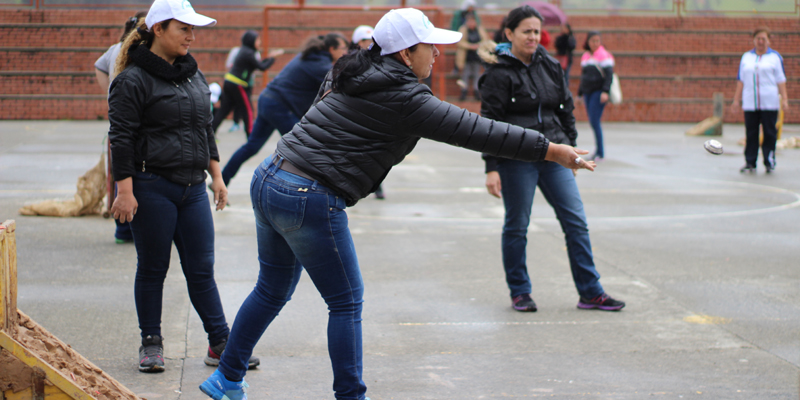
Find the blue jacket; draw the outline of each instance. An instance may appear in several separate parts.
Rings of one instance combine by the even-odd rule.
[[[262,93],[274,98],[280,99],[296,116],[301,117],[306,113],[313,103],[317,95],[319,89],[332,65],[332,55],[327,51],[317,51],[309,54],[306,59],[302,59],[300,53],[283,68],[279,74],[268,85]]]

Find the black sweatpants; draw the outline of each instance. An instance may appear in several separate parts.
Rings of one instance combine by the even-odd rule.
[[[224,119],[235,109],[238,110],[244,122],[246,135],[249,136],[252,128],[253,118],[253,112],[250,100],[246,88],[228,81],[224,81],[223,90],[220,108],[215,111],[213,122],[213,128],[215,132]]]
[[[757,110],[755,111],[745,111],[744,114],[746,134],[745,159],[748,166],[755,167],[757,162],[759,145],[759,125],[763,126],[763,131],[764,137],[761,146],[764,160],[764,164],[767,168],[774,169],[776,164],[775,157],[775,153],[777,138],[777,130],[776,126],[778,117],[778,111],[766,110]]]

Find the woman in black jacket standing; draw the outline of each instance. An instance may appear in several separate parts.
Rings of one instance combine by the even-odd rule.
[[[576,40],[571,29],[571,26],[567,23],[561,24],[561,34],[555,39],[555,46],[557,53],[557,58],[561,64],[561,66],[564,71],[564,78],[566,83],[566,87],[569,88],[569,75],[573,61],[573,52],[576,47]]]
[[[606,295],[599,281],[600,277],[595,268],[583,205],[574,176],[574,170],[547,160],[515,160],[484,153],[486,165],[486,186],[490,194],[503,199],[506,212],[502,238],[503,263],[514,310],[534,312],[538,309],[531,295],[532,286],[527,267],[527,234],[535,190],[538,185],[549,204],[553,207],[565,234],[570,266],[579,297],[578,307],[586,309],[620,310],[625,304]],[[552,143],[575,145],[577,136],[572,96],[566,85],[560,63],[548,55],[547,50],[539,44],[542,17],[538,11],[527,5],[512,10],[507,17],[504,31],[509,42],[498,44],[492,57],[483,58],[489,65],[481,80],[481,113],[484,117],[517,125],[540,132]]]
[[[337,399],[364,400],[366,389],[362,375],[361,319],[363,286],[354,244],[348,228],[345,209],[374,191],[393,166],[400,163],[422,137],[496,155],[530,161],[553,160],[572,168],[593,169],[594,164],[582,160],[578,155],[588,153],[564,145],[552,144],[537,132],[483,118],[435,98],[427,86],[418,81],[428,77],[439,51],[434,44],[454,44],[462,38],[459,33],[435,28],[420,10],[399,8],[384,15],[374,29],[372,48],[348,54],[334,65],[331,82],[320,89],[320,99],[279,143],[276,152],[256,169],[251,184],[251,197],[256,217],[260,270],[256,287],[241,306],[233,325],[230,340],[217,371],[201,385],[201,390],[213,398],[243,396],[246,362],[259,338],[291,296],[304,268],[329,307],[328,345],[334,376],[333,388]]]
[[[171,247],[174,242],[179,254],[191,301],[208,335],[209,347],[205,363],[216,365],[228,339],[229,331],[214,278],[214,227],[205,183],[206,170],[211,174],[216,210],[222,210],[226,204],[227,190],[221,176],[218,153],[211,124],[210,92],[204,76],[188,50],[194,39],[193,27],[215,25],[215,20],[195,13],[187,0],[155,0],[145,18],[123,43],[116,70],[120,72],[111,84],[109,98],[110,141],[113,158],[112,170],[119,190],[111,211],[121,222],[130,221],[138,259],[134,292],[142,343],[139,349],[139,370],[143,372],[162,372],[164,368],[161,322],[163,284],[169,267]],[[257,359],[252,359],[249,366],[257,366]]]

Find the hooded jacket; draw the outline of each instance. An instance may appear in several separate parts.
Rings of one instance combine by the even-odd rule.
[[[501,43],[495,47],[494,52],[488,52],[484,49],[478,51],[487,65],[486,71],[479,80],[479,86],[481,97],[481,115],[487,118],[505,122],[541,132],[551,142],[575,146],[577,137],[572,96],[565,83],[563,73],[559,61],[549,55],[544,47],[539,45],[528,66],[511,54],[511,43]],[[483,157],[486,162],[486,172],[495,171],[497,163],[503,160],[485,153]]]
[[[326,50],[311,51],[304,59],[300,53],[293,58],[269,84],[262,94],[281,100],[295,115],[299,117],[305,114],[314,102],[317,93],[327,74],[331,70],[333,63],[331,53]]]
[[[531,161],[544,160],[549,144],[548,140],[538,132],[485,118],[435,98],[428,86],[421,84],[410,69],[392,57],[381,57],[380,61],[374,63],[363,73],[347,81],[340,92],[330,92],[319,100],[278,144],[276,152],[302,171],[343,196],[350,207],[376,189],[393,166],[401,162],[413,149],[420,138],[426,138],[469,149],[509,158]]]
[[[259,33],[252,31],[248,31],[243,35],[241,40],[242,44],[234,60],[233,66],[225,76],[225,80],[229,81],[238,85],[245,87],[249,87],[252,79],[252,74],[255,69],[263,71],[269,68],[275,62],[275,58],[266,58],[262,60],[257,60],[256,55],[257,51],[255,47],[255,43]]]
[[[177,58],[172,65],[142,45],[134,44],[129,49],[128,53],[133,62],[115,78],[110,87],[109,100],[109,137],[113,161],[112,168],[114,179],[119,181],[135,175],[136,171],[154,172],[172,182],[182,185],[200,184],[205,181],[210,159],[220,160],[211,125],[212,118],[209,89],[204,76],[197,68],[197,64],[190,54]]]

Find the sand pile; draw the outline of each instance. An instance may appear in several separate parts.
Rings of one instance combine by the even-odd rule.
[[[23,345],[27,350],[36,355],[97,400],[139,400],[141,399],[103,371],[36,323],[23,313],[19,311],[19,321],[16,332],[9,332],[12,337]],[[0,354],[0,392],[10,389],[17,391],[23,390],[31,386],[32,369],[17,359],[4,349]]]

